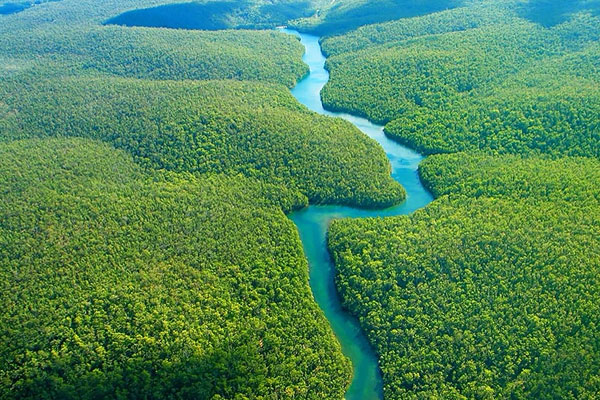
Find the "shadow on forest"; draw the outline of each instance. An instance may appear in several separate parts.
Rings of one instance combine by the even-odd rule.
[[[27,3],[7,3],[0,5],[0,15],[3,15],[16,13],[24,10],[25,9],[30,7],[31,5]]]
[[[215,30],[250,27],[273,27],[278,24],[283,24],[291,19],[307,16],[310,12],[310,5],[308,1],[284,2],[273,4],[265,4],[261,5],[245,1],[216,1],[207,3],[195,3],[197,2],[171,4],[143,9],[128,11],[106,21],[105,24],[111,24],[127,26],[172,28],[181,29]]]
[[[419,16],[458,7],[462,4],[463,0],[440,0],[436,1],[424,0],[381,0],[379,1],[368,1],[361,4],[356,7],[350,8],[343,2],[337,3],[328,10],[323,22],[316,31],[329,34],[334,33],[341,33],[349,31],[363,25]]]
[[[258,393],[269,376],[259,338],[235,335],[204,354],[194,354],[194,349],[182,347],[167,358],[161,349],[139,342],[140,353],[147,355],[146,357],[124,356],[128,359],[121,365],[103,368],[95,368],[79,378],[76,384],[67,383],[60,379],[49,379],[53,372],[56,376],[69,376],[76,367],[61,362],[48,364],[45,372],[52,372],[45,376],[38,376],[18,388],[14,394],[18,397],[45,398],[55,398],[68,400],[117,398],[120,393],[129,393],[129,398],[160,399],[171,398],[175,395],[178,399],[217,399],[232,398],[236,394],[247,394]]]
[[[10,2],[0,3],[0,15],[5,15],[17,13],[25,10],[36,5],[41,4],[45,2],[56,1],[61,1],[59,0],[49,0],[45,1],[41,0],[36,0],[34,1],[30,0],[28,1]]]
[[[519,12],[521,16],[531,21],[539,24],[545,27],[551,27],[562,23],[568,20],[571,15],[578,12],[586,11],[596,15],[600,15],[600,0],[570,0],[566,1],[552,0],[532,0],[528,3],[520,8]]]
[[[191,3],[170,4],[166,5],[143,9],[128,11],[106,21],[106,24],[110,24],[130,26],[157,27],[187,29],[193,29],[216,30],[229,28],[228,17],[236,10],[246,5],[242,2],[219,1],[205,4]]]

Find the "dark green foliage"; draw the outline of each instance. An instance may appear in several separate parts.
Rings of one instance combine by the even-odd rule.
[[[319,7],[317,16],[293,23],[305,29],[328,33],[344,31],[364,23],[417,15],[456,6],[458,2],[355,1],[298,3],[258,1],[224,9],[220,2],[182,6],[179,0],[64,0],[0,17],[0,303],[0,398],[200,398],[205,399],[341,398],[350,379],[350,369],[308,290],[305,260],[295,228],[283,213],[306,205],[307,201],[382,206],[403,199],[404,191],[391,181],[383,153],[346,123],[314,115],[298,105],[282,85],[290,87],[307,71],[299,59],[303,49],[295,39],[275,32],[229,31],[209,32],[100,25],[115,16],[144,16],[138,24],[204,29],[271,26]],[[322,95],[329,108],[353,111],[385,123],[388,134],[426,153],[466,151],[427,159],[419,173],[439,200],[410,217],[334,222],[328,241],[338,267],[337,283],[346,307],[358,317],[380,357],[387,398],[594,399],[600,391],[600,225],[599,161],[570,155],[600,157],[600,49],[596,1],[580,1],[531,17],[544,2],[503,0],[464,3],[462,8],[365,27],[324,41],[332,80]],[[254,80],[262,83],[226,81],[195,82],[188,79]]]
[[[311,15],[314,11],[315,4],[322,0],[309,1],[303,0],[292,0],[288,1],[284,1],[270,2],[259,6],[257,13],[257,15],[270,21],[272,21],[266,26],[281,25],[285,24],[290,20]]]
[[[364,27],[348,34],[326,39],[322,45],[332,57],[328,63],[332,79],[322,96],[330,108],[354,111],[386,123],[387,134],[426,153],[463,152],[430,156],[420,167],[420,177],[438,199],[410,217],[334,221],[329,234],[329,246],[336,262],[338,287],[345,306],[357,316],[380,358],[386,399],[596,399],[600,390],[600,218],[600,52],[597,16],[572,8],[561,24],[548,28],[521,19],[510,1],[467,7],[428,16]]]
[[[595,158],[570,157],[566,155],[600,157],[600,53],[597,16],[571,13],[551,29],[520,19],[507,1],[492,5],[472,6],[418,18],[364,27],[346,35],[325,39],[323,46],[332,57],[328,63],[332,79],[322,96],[329,107],[353,111],[386,123],[387,134],[426,153],[465,152],[430,156],[420,167],[421,178],[438,200],[409,217],[335,221],[330,230],[329,245],[338,269],[336,282],[345,306],[357,316],[380,357],[386,399],[595,399],[600,391],[600,219],[600,162]]]
[[[340,203],[373,206],[391,205],[403,199],[403,189],[391,179],[389,163],[375,142],[362,134],[347,122],[317,115],[300,106],[284,87],[231,81],[189,82],[174,82],[129,80],[109,78],[70,78],[25,83],[8,79],[0,90],[7,111],[0,115],[0,140],[39,136],[74,136],[104,140],[130,152],[139,163],[151,168],[203,173],[212,172],[243,175],[299,189],[314,203]]]
[[[222,2],[211,2],[203,4],[194,2],[170,4],[150,8],[128,11],[106,21],[106,24],[112,24],[130,26],[161,27],[169,28],[188,29],[216,30],[229,28],[228,20],[229,14],[238,8],[238,3],[230,1],[224,1]]]
[[[309,292],[306,265],[295,226],[284,215],[279,206],[292,208],[306,201],[296,192],[238,177],[212,176],[200,178],[179,174],[145,175],[127,154],[100,143],[82,139],[35,139],[0,144],[0,308],[0,399],[44,398],[81,399],[101,398],[194,399],[341,398],[350,376],[350,369]]]
[[[473,5],[455,10],[449,10],[420,17],[404,19],[400,21],[393,21],[385,23],[362,26],[357,29],[342,35],[326,37],[322,42],[323,52],[329,56],[355,51],[390,42],[397,42],[430,34],[439,34],[451,32],[459,32],[496,23],[500,20],[504,23],[509,23],[516,18],[508,14],[503,8],[487,5]]]
[[[167,0],[65,0],[30,8],[18,14],[3,16],[0,31],[0,303],[0,399],[43,398],[70,399],[229,399],[342,398],[352,372],[308,288],[306,263],[296,229],[284,214],[314,201],[381,206],[401,201],[405,191],[389,177],[389,164],[381,150],[347,123],[316,115],[298,104],[287,90],[308,70],[301,60],[302,46],[295,38],[273,31],[226,31],[210,32],[101,25],[104,21],[125,11],[171,3]],[[235,15],[255,27],[258,14],[271,22],[294,13],[297,3],[260,2],[250,15]]]
[[[454,10],[445,11],[416,18],[411,18],[400,21],[394,21],[381,24],[366,25],[343,35],[326,37],[321,44],[324,53],[330,56],[356,51],[392,41],[398,41],[414,38],[428,34],[438,34],[450,32],[458,32],[496,23],[501,15],[504,23],[508,23],[514,18],[507,14],[502,8],[486,6],[473,6]]]
[[[52,1],[61,1],[59,0],[28,0],[24,1],[13,1],[3,2],[0,6],[0,15],[4,15],[16,13],[20,12],[26,9],[35,5],[44,3]]]
[[[438,199],[412,216],[381,219],[336,221],[329,231],[329,245],[336,262],[338,286],[345,306],[357,315],[380,357],[387,399],[428,398],[486,399],[595,399],[600,389],[600,308],[600,184],[600,160],[589,158],[550,158],[546,156],[494,155],[478,153],[457,153],[429,156],[420,167],[420,176]]]
[[[161,0],[148,1],[134,0],[119,1],[71,0],[62,0],[31,8],[17,15],[5,17],[0,25],[0,56],[21,60],[35,61],[41,64],[41,71],[36,67],[36,73],[43,75],[47,74],[46,64],[58,63],[52,74],[60,72],[66,75],[99,73],[129,77],[157,79],[231,79],[276,82],[291,87],[307,72],[307,67],[301,61],[303,47],[295,38],[273,31],[221,31],[217,32],[123,27],[114,25],[101,26],[106,20],[128,10],[160,4]],[[239,19],[243,22],[245,17],[241,15]]]
[[[516,86],[510,89],[500,89],[492,95],[473,100],[469,103],[458,101],[447,110],[439,110],[434,113],[423,108],[412,109],[388,124],[385,129],[389,135],[418,149],[425,153],[486,149],[504,153],[542,153],[555,155],[592,156],[600,157],[600,92],[596,83],[590,82],[576,82],[572,85],[567,81],[561,88],[524,88]],[[542,79],[552,79],[549,74]]]
[[[265,4],[242,1],[214,1],[206,3],[198,3],[194,2],[170,4],[147,8],[128,11],[106,21],[107,24],[113,24],[129,26],[164,27],[182,29],[191,29],[214,30],[244,27],[263,28],[272,28],[279,25],[285,24],[288,20],[308,16],[312,12],[310,3],[306,1],[288,2],[278,2],[271,4]]]
[[[456,7],[461,4],[462,0],[370,0],[340,0],[330,2],[317,11],[312,17],[290,22],[292,26],[301,30],[321,35],[337,34],[355,29],[363,25],[417,16]]]
[[[277,23],[285,23],[286,19],[297,18],[311,14],[317,5],[329,2],[325,0],[200,0],[193,1],[173,0],[105,0],[101,2],[94,0],[35,0],[35,4],[54,2],[58,2],[62,4],[45,7],[30,7],[24,12],[4,20],[16,26],[30,25],[34,23],[41,24],[45,30],[48,25],[99,25],[111,19],[125,14],[129,16],[159,17],[170,21],[174,24],[177,17],[187,18],[191,16],[177,12],[185,10],[201,20],[207,17],[218,18],[218,13],[225,12],[227,17],[221,20],[226,23],[228,28],[250,27],[254,28],[273,27]],[[18,0],[5,2],[0,0],[0,6],[9,3],[30,5],[34,0]],[[202,21],[197,21],[200,29]],[[0,26],[0,31],[4,28]]]
[[[346,307],[358,316],[379,356],[384,378],[384,390],[386,399],[595,399],[600,390],[600,231],[598,202],[583,203],[549,202],[536,199],[528,200],[441,198],[410,217],[336,221],[330,229],[329,244],[338,268],[337,284]]]
[[[583,11],[587,11],[598,14],[600,11],[600,1],[596,0],[576,0],[566,1],[544,0],[530,0],[519,8],[519,13],[523,16],[546,27],[550,27],[566,21],[574,12]]]
[[[423,17],[366,27],[346,35],[325,40],[324,47],[329,54],[335,54],[327,62],[332,76],[321,97],[329,108],[359,113],[379,122],[387,123],[386,132],[393,137],[425,153],[431,153],[478,149],[489,149],[505,153],[533,152],[560,155],[600,156],[599,118],[600,110],[600,56],[598,18],[585,13],[572,15],[569,20],[550,29],[519,19],[509,7],[472,6]]]

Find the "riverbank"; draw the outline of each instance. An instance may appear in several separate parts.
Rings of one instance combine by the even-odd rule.
[[[297,226],[310,269],[309,274],[310,284],[313,295],[329,322],[334,333],[341,344],[342,352],[352,361],[354,373],[352,382],[346,394],[346,400],[382,400],[382,380],[376,356],[357,320],[342,308],[335,285],[335,268],[327,247],[327,231],[331,220],[339,218],[351,218],[380,217],[409,214],[431,202],[433,198],[421,182],[418,173],[418,165],[423,160],[423,156],[392,140],[386,136],[381,125],[376,125],[363,118],[348,114],[325,110],[321,101],[320,92],[329,79],[329,74],[325,67],[326,58],[321,51],[318,36],[303,34],[293,30],[281,29],[282,32],[299,37],[306,50],[302,60],[310,67],[310,73],[305,77],[292,89],[292,93],[297,100],[313,111],[325,115],[344,119],[352,123],[365,134],[379,143],[384,150],[391,164],[391,176],[406,188],[407,196],[405,201],[394,207],[378,210],[370,210],[341,206],[311,206],[291,214],[290,217]]]

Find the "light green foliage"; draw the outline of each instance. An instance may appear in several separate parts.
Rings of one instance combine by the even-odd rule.
[[[268,31],[197,31],[101,25],[122,12],[180,2],[171,0],[66,0],[41,3],[15,15],[0,16],[0,329],[0,398],[161,398],[199,399],[342,398],[352,371],[308,291],[306,265],[295,228],[284,214],[311,201],[381,207],[401,200],[405,192],[389,178],[389,167],[381,150],[346,123],[318,116],[298,105],[287,91],[307,70],[300,60],[302,47],[295,38]],[[387,124],[386,133],[426,153],[463,152],[433,156],[421,166],[420,175],[439,199],[410,217],[335,221],[328,240],[337,265],[337,283],[345,306],[358,317],[380,358],[387,399],[594,399],[600,391],[600,270],[600,166],[594,158],[600,156],[600,55],[597,0],[582,0],[558,7],[543,0],[519,1],[414,2],[386,1],[250,2],[222,19],[226,26],[266,27],[316,8],[320,13],[293,25],[317,32],[344,32],[365,23],[412,16],[460,4],[456,9],[364,27],[323,41],[332,78],[322,95],[329,108],[355,112]]]
[[[343,35],[327,37],[322,43],[323,52],[330,56],[356,51],[381,44],[392,42],[399,42],[428,34],[430,35],[463,31],[501,22],[508,23],[516,19],[502,7],[486,4],[438,12],[418,17],[378,24],[365,25]]]
[[[470,199],[462,197],[443,197],[410,217],[335,221],[330,230],[329,244],[338,268],[337,284],[345,306],[358,316],[379,356],[384,378],[385,399],[414,399],[429,398],[464,399],[594,399],[599,391],[600,261],[599,202],[573,203],[540,200]]]
[[[151,168],[190,172],[239,174],[299,189],[313,202],[356,204],[367,206],[391,205],[403,199],[404,191],[390,176],[390,167],[384,153],[375,143],[345,121],[320,116],[307,110],[296,102],[287,89],[280,86],[230,81],[188,82],[173,82],[104,78],[69,78],[25,83],[22,79],[5,80],[4,89],[0,86],[6,109],[15,111],[0,115],[0,140],[7,140],[35,136],[73,136],[104,140],[130,152],[139,163]]]
[[[440,110],[433,113],[422,108],[414,108],[386,125],[386,131],[389,135],[426,153],[484,149],[502,153],[530,153],[581,156],[600,156],[600,121],[598,117],[600,109],[599,83],[579,78],[569,82],[569,77],[549,72],[546,76],[531,77],[535,84],[541,83],[544,87],[524,87],[518,84],[511,88],[499,88],[491,95],[467,101],[459,100],[447,110]],[[561,88],[555,88],[547,81],[566,82]],[[557,64],[563,60],[554,60]]]
[[[513,8],[485,5],[466,7],[422,17],[366,27],[343,36],[326,39],[323,44],[326,51],[334,56],[327,61],[332,76],[321,97],[329,108],[359,113],[379,122],[387,123],[386,132],[393,137],[425,153],[486,149],[507,153],[535,152],[562,155],[600,156],[599,120],[600,98],[598,74],[600,55],[598,44],[598,17],[587,13],[574,14],[561,24],[548,28],[518,17]]]
[[[0,41],[5,43],[1,65],[7,77],[0,82],[4,112],[0,108],[0,136],[4,140],[35,136],[77,136],[104,140],[129,151],[138,162],[153,168],[165,168],[174,171],[236,173],[301,189],[312,201],[377,206],[390,205],[404,199],[404,190],[389,177],[389,164],[375,142],[366,138],[347,123],[318,116],[301,108],[284,87],[224,81],[201,83],[187,81],[221,79],[265,81],[292,86],[308,69],[301,61],[302,47],[296,38],[273,31],[199,31],[111,26],[101,26],[96,22],[141,3],[132,1],[121,4],[106,2],[94,8],[96,2],[63,0],[49,5],[38,5],[6,20],[10,29],[0,28]],[[145,80],[114,79],[115,76],[141,78]],[[179,80],[184,82],[155,82],[155,80]]]
[[[145,174],[128,154],[89,139],[29,139],[0,145],[0,288],[0,339],[0,398],[118,398],[241,399],[294,398],[341,398],[351,372],[311,295],[307,280],[307,268],[295,227],[279,207],[292,208],[305,202],[296,192],[239,177],[207,176],[201,178],[180,174]]]
[[[165,0],[65,0],[34,5],[25,11],[0,18],[0,290],[0,398],[115,399],[341,399],[351,377],[351,369],[309,291],[306,263],[296,229],[285,214],[312,201],[380,206],[401,201],[405,191],[389,177],[389,164],[380,148],[347,123],[316,115],[298,104],[287,90],[308,70],[301,61],[302,47],[297,39],[274,31],[199,31],[102,25],[106,20],[128,10],[176,2]],[[282,2],[255,2],[251,8],[274,13],[297,12]],[[237,23],[256,26],[252,15],[236,15]]]
[[[516,155],[491,156],[486,154],[468,153],[456,153],[430,156],[419,166],[420,176],[435,197],[451,194],[457,194],[474,197],[512,198],[516,200],[539,199],[546,201],[574,201],[591,204],[600,203],[600,160],[588,158],[566,158],[550,159],[546,157],[525,157]]]
[[[274,32],[230,31],[208,32],[142,28],[127,28],[114,26],[77,28],[57,26],[35,34],[34,38],[19,32],[0,35],[0,45],[5,55],[21,58],[33,58],[42,57],[63,64],[62,71],[72,74],[108,74],[129,77],[156,79],[231,79],[264,81],[280,83],[290,87],[307,72],[306,66],[301,63],[302,47],[296,39]]]
[[[332,57],[328,63],[332,78],[322,97],[329,107],[360,113],[386,124],[387,134],[426,153],[454,153],[432,155],[420,167],[420,177],[438,199],[409,217],[335,221],[329,231],[329,246],[337,266],[336,282],[344,305],[358,317],[380,359],[386,399],[596,399],[600,390],[600,218],[600,61],[597,13],[586,8],[591,2],[574,2],[572,7],[559,7],[561,15],[525,19],[526,10],[540,6],[539,2],[488,2],[422,17],[364,27],[342,36],[324,39],[323,46]]]
[[[420,176],[438,199],[410,217],[335,221],[329,232],[329,247],[336,262],[338,287],[345,306],[358,317],[380,357],[387,399],[427,398],[486,399],[594,399],[600,388],[599,342],[600,304],[600,161],[590,158],[551,158],[547,156],[495,155],[479,153],[457,153],[429,156],[420,167]]]

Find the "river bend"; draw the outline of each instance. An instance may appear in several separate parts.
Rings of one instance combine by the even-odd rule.
[[[396,206],[381,210],[367,210],[343,206],[318,206],[312,205],[302,210],[292,213],[290,217],[297,227],[309,265],[309,276],[310,286],[314,297],[330,324],[334,333],[341,345],[342,351],[351,361],[353,366],[353,379],[345,397],[348,400],[379,400],[383,398],[381,375],[376,356],[357,320],[342,308],[334,282],[335,268],[327,248],[327,230],[332,219],[340,218],[381,217],[408,214],[432,202],[432,197],[422,184],[418,176],[417,168],[423,156],[389,139],[383,132],[383,126],[374,124],[363,118],[344,113],[331,112],[324,109],[320,96],[320,91],[329,79],[329,74],[325,67],[325,58],[321,51],[319,37],[300,33],[294,30],[282,29],[284,33],[298,36],[305,48],[303,60],[310,67],[310,73],[292,89],[292,93],[298,101],[317,113],[345,119],[353,124],[364,133],[378,142],[384,148],[392,168],[392,177],[406,189],[407,197],[404,202]]]

